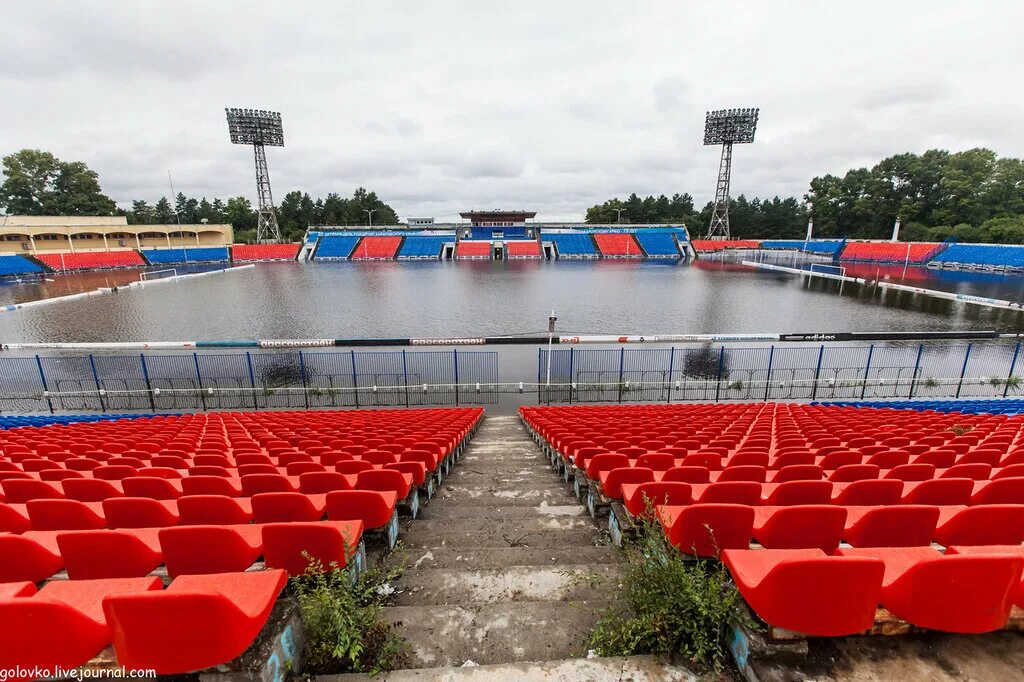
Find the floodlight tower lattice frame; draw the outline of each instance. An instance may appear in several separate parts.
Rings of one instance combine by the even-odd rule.
[[[258,199],[256,243],[279,243],[281,239],[280,228],[277,220],[265,150],[265,146],[284,146],[283,128],[280,113],[261,110],[225,108],[231,142],[235,144],[244,144],[253,146],[256,174]]]
[[[714,206],[706,237],[708,239],[726,240],[731,239],[729,216],[731,168],[734,144],[753,143],[759,114],[758,108],[710,111],[706,115],[704,145],[722,145],[720,164]]]

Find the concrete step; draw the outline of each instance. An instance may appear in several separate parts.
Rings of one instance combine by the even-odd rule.
[[[384,608],[382,614],[393,623],[401,623],[401,632],[412,647],[413,665],[418,667],[460,665],[468,660],[483,664],[564,659],[584,654],[591,630],[603,612],[614,604],[603,601],[581,601],[577,602],[507,602],[494,604],[461,606],[398,606]]]
[[[524,533],[561,532],[578,529],[596,531],[601,528],[590,516],[546,516],[537,514],[532,516],[504,516],[500,509],[492,509],[490,515],[481,515],[474,518],[451,518],[435,520],[418,519],[409,521],[405,537],[428,534],[471,532],[490,532],[498,535],[510,533]]]
[[[466,504],[452,505],[429,504],[422,509],[416,521],[425,520],[455,519],[464,518],[480,518],[492,513],[499,514],[504,519],[514,518],[549,517],[576,517],[588,516],[585,507],[573,500],[574,504],[564,505],[514,506],[477,505]]]
[[[512,530],[503,533],[490,530],[459,532],[438,532],[430,533],[416,532],[415,521],[411,531],[399,536],[400,542],[406,547],[412,549],[429,549],[449,547],[462,548],[494,548],[517,547],[545,548],[607,546],[612,549],[607,532],[582,528],[557,531],[520,532]]]
[[[691,682],[698,679],[693,672],[681,666],[669,664],[653,656],[634,656],[632,657],[585,658],[484,665],[465,665],[458,667],[411,669],[379,674],[375,676],[359,675],[323,676],[317,678],[318,682],[342,682],[362,680],[371,680],[384,682],[539,682]]]
[[[485,488],[465,487],[445,484],[430,502],[432,505],[442,501],[454,505],[466,503],[473,504],[492,504],[496,507],[511,506],[539,506],[545,502],[549,505],[564,506],[578,502],[566,486],[559,484],[556,480],[549,489],[519,490],[514,488],[490,490]]]
[[[569,566],[511,566],[503,568],[464,570],[421,568],[408,569],[396,586],[400,591],[395,600],[395,606],[422,605],[485,605],[503,602],[574,601],[602,600],[607,597],[610,587],[618,584],[621,572],[619,565],[607,564],[591,566],[577,564]]]
[[[611,546],[583,546],[569,547],[559,546],[546,548],[530,547],[510,547],[498,538],[504,547],[487,546],[475,547],[441,547],[429,549],[398,549],[390,558],[389,563],[394,566],[406,565],[408,571],[420,568],[454,569],[490,569],[508,567],[536,566],[553,567],[569,567],[579,564],[593,566],[600,564],[610,564],[621,566],[622,559],[620,550]]]

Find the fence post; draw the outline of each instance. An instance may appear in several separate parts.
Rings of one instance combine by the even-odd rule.
[[[203,389],[202,380],[199,363],[198,362],[198,354],[194,352],[194,361],[199,389],[200,399],[203,411],[207,411],[207,406]]]
[[[569,365],[569,403],[572,404],[572,395],[574,379],[574,347],[570,346],[569,350],[570,354]]]
[[[869,347],[869,351],[868,356],[866,361],[864,377],[862,384],[862,389],[860,399],[863,400],[865,396],[867,382],[869,374],[872,357],[873,353],[874,346],[872,343]]]
[[[100,393],[101,389],[100,383],[98,377],[98,373],[95,364],[93,354],[89,354],[90,365],[96,386],[96,388],[102,412],[106,411],[102,393]]]
[[[254,409],[258,409],[258,401],[256,393],[256,389],[254,369],[251,354],[248,350],[245,352],[252,391],[253,405]]]
[[[817,395],[818,385],[824,350],[825,348],[823,343],[820,348],[816,367],[813,386],[812,389],[811,400],[815,400]]]
[[[921,358],[923,351],[923,344],[919,344],[919,349],[916,358],[914,370],[912,376],[908,398],[909,399],[913,399],[914,390],[916,385],[917,375],[919,371]]]
[[[771,345],[768,363],[765,392],[764,402],[768,401],[770,389],[772,368],[773,364],[774,349],[774,345]]]
[[[460,401],[459,386],[459,374],[458,361],[457,348],[453,348],[453,361],[455,385],[455,403],[457,407]]]
[[[718,402],[720,398],[720,392],[724,362],[724,344],[720,348],[720,354],[718,366],[716,383],[715,402]]]
[[[305,408],[309,410],[309,396],[307,386],[307,381],[303,350],[298,350],[301,380],[303,389],[304,403]]]
[[[674,346],[670,348],[670,359],[668,375],[668,382],[667,403],[671,403],[671,394],[673,382],[672,383],[672,378],[674,370]]]
[[[1007,397],[1010,384],[1021,347],[1021,343],[1019,341],[1015,347],[1008,374],[1006,383],[1004,387],[1003,398]]]
[[[140,358],[141,366],[148,393],[151,409],[154,413],[156,410],[155,403],[148,368],[144,354],[140,354]]]
[[[623,395],[624,360],[625,347],[620,347],[620,361],[618,381],[618,402],[621,403]]]
[[[961,373],[955,398],[960,398],[963,382],[968,364],[973,344],[972,343],[968,343],[966,350]]]
[[[352,378],[354,399],[355,407],[359,407],[359,401],[357,379],[356,363],[355,360],[354,350],[350,350],[350,354],[351,360]]]
[[[404,348],[402,351],[403,374],[403,378],[405,397],[405,401],[406,407],[410,407],[409,406],[408,376],[406,351]]]
[[[48,386],[40,357],[37,353],[35,357],[44,392],[48,394],[49,392]],[[49,410],[51,414],[54,413],[53,403],[51,397],[47,395],[46,399]]]

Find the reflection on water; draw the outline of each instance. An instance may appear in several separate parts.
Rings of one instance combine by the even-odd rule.
[[[781,273],[757,272],[732,260],[708,259],[690,263],[607,261],[518,261],[314,263],[266,263],[247,270],[0,314],[0,341],[95,341],[499,335],[543,332],[550,309],[558,312],[558,330],[568,333],[707,333],[991,329],[1016,332],[1022,328],[1020,312],[985,308],[868,286],[844,285],[824,280],[806,280]],[[961,272],[860,264],[846,266],[848,275],[906,282],[925,287],[1013,300],[1024,300],[1024,276]],[[138,270],[51,276],[53,281],[0,285],[0,305],[137,281]]]

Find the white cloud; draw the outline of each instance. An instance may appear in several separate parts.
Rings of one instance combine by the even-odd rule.
[[[1024,156],[1024,135],[1019,130],[1024,94],[1006,79],[1024,64],[1024,44],[1016,38],[1024,11],[1016,1],[942,4],[927,2],[804,3],[550,1],[421,3],[312,1],[287,5],[249,2],[40,2],[6,5],[0,69],[5,119],[0,131],[0,154],[32,146],[86,162],[100,173],[104,190],[121,203],[166,194],[169,168],[180,191],[205,197],[255,193],[250,153],[227,142],[224,106],[259,107],[283,111],[287,146],[267,153],[276,196],[298,187],[318,196],[366,185],[402,214],[453,218],[465,208],[524,207],[547,219],[581,218],[586,207],[615,195],[690,192],[700,205],[713,194],[719,152],[700,143],[705,109],[759,105],[762,115],[757,143],[736,148],[733,193],[802,196],[811,177],[871,163],[891,154],[940,146],[956,149],[985,144],[1003,155]]]

